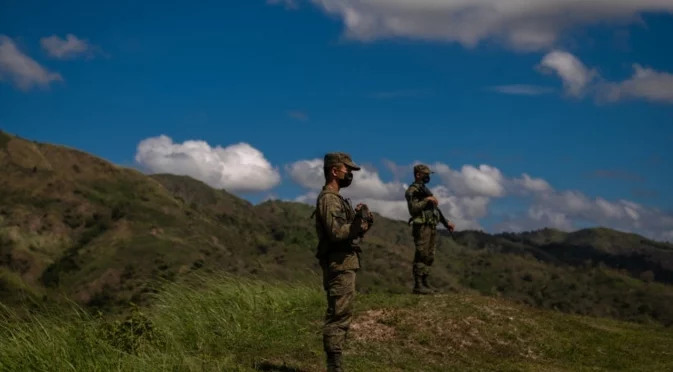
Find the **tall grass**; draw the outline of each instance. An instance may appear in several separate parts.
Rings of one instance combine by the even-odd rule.
[[[263,282],[221,276],[199,278],[189,284],[174,284],[167,287],[148,314],[137,308],[124,320],[112,321],[77,311],[36,315],[28,322],[21,319],[6,307],[2,308],[0,323],[0,370],[5,371],[204,371],[249,371],[261,368],[264,363],[282,365],[284,360],[303,361],[302,365],[314,365],[322,360],[319,334],[323,303],[322,293],[318,289],[286,283],[270,285]]]
[[[271,283],[227,276],[201,276],[186,282],[168,284],[156,298],[151,308],[137,308],[124,318],[112,319],[91,315],[76,308],[44,311],[27,319],[0,305],[0,371],[322,371],[324,367],[320,332],[325,300],[322,288],[284,282]],[[557,313],[516,305],[500,299],[460,294],[435,296],[390,295],[380,293],[357,296],[356,317],[347,345],[345,365],[348,371],[673,371],[673,331],[662,327]]]

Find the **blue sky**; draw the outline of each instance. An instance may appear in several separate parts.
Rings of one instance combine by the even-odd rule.
[[[23,137],[75,147],[120,164],[138,166],[134,161],[140,141],[164,134],[176,145],[194,139],[224,147],[243,142],[258,150],[280,173],[282,181],[271,189],[242,194],[256,202],[271,194],[290,200],[307,191],[285,167],[299,160],[321,158],[326,151],[349,151],[357,161],[373,165],[384,183],[395,179],[382,160],[405,166],[417,161],[446,164],[452,169],[487,164],[511,179],[525,174],[546,180],[556,191],[575,190],[593,200],[599,196],[611,202],[625,199],[662,212],[656,215],[665,220],[673,209],[673,196],[668,187],[673,180],[673,96],[673,55],[670,37],[673,33],[673,5],[661,5],[658,12],[640,13],[655,0],[644,0],[641,5],[615,5],[626,17],[614,20],[599,0],[588,11],[593,22],[577,23],[561,5],[546,23],[525,28],[511,19],[536,19],[535,9],[504,8],[494,16],[503,27],[486,32],[475,26],[489,17],[478,14],[468,22],[451,25],[439,16],[432,17],[431,0],[408,2],[400,9],[371,1],[325,0],[268,3],[254,0],[222,2],[176,2],[173,6],[134,2],[97,3],[76,1],[60,4],[30,1],[6,3],[0,18],[5,56],[20,53],[60,79],[34,77],[36,84],[22,88],[13,77],[18,74],[29,80],[34,78],[13,64],[16,59],[0,58],[0,128]],[[487,214],[476,219],[488,228],[497,225],[503,215],[523,213],[534,205],[527,198],[491,198]],[[665,236],[673,227],[662,221],[657,227],[637,226],[653,236]],[[660,76],[656,79],[636,79],[634,63]],[[459,0],[446,0],[444,13],[461,11]],[[511,85],[524,85],[536,94],[512,94]],[[357,22],[344,23],[345,9],[359,17]],[[563,83],[584,81],[577,93]],[[468,45],[467,36],[481,32],[476,45]],[[510,44],[497,39],[497,35],[513,35]],[[71,33],[77,42],[58,44]],[[390,19],[401,19],[404,27],[396,28]],[[581,216],[557,210],[578,222]],[[620,221],[614,226],[629,229],[627,221]],[[585,70],[573,68],[572,56]],[[454,175],[446,174],[449,189]],[[55,35],[52,45],[42,41]],[[409,182],[409,174],[399,181]]]

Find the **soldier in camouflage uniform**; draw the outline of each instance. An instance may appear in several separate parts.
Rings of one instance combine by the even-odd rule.
[[[355,211],[360,209],[359,204],[354,211],[349,201],[339,194],[340,189],[347,187],[351,184],[353,177],[352,171],[360,170],[347,153],[327,153],[324,158],[324,166],[325,184],[317,198],[315,216],[315,225],[319,241],[316,255],[323,271],[323,286],[327,295],[327,308],[323,330],[323,346],[327,356],[327,371],[342,371],[341,363],[344,344],[352,318],[352,308],[355,295],[355,286],[356,274],[360,267],[359,260],[360,247],[355,241],[369,229],[367,222],[355,217]]]
[[[441,221],[450,232],[454,230],[455,225],[449,221],[443,219],[438,210],[438,200],[433,196],[418,197],[424,194],[423,190],[428,187],[425,185],[430,182],[430,175],[434,173],[429,168],[427,165],[419,164],[414,167],[415,182],[409,186],[405,193],[405,197],[407,201],[408,210],[411,216],[410,221],[412,225],[412,233],[415,245],[415,254],[413,264],[413,274],[415,283],[413,293],[418,294],[430,294],[437,291],[428,283],[428,279],[434,259],[436,243],[436,225]]]

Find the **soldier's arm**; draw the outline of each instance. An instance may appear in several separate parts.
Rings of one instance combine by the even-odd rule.
[[[361,227],[356,224],[347,223],[345,211],[341,210],[341,202],[337,195],[326,194],[318,204],[318,213],[328,236],[333,241],[339,241],[353,239],[360,233]]]
[[[439,212],[440,218],[440,222],[449,230],[453,229],[452,228],[452,224],[451,221],[446,218],[439,208],[437,209]]]
[[[408,210],[411,216],[414,217],[420,215],[422,211],[426,208],[429,201],[425,199],[419,200],[413,200],[413,193],[418,190],[412,186],[406,190],[405,196],[407,203]]]

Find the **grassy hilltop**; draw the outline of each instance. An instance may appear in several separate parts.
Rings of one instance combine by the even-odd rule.
[[[135,313],[124,322],[115,323],[73,312],[36,317],[27,322],[12,317],[10,312],[0,312],[0,370],[99,371],[324,371],[324,359],[321,347],[320,323],[324,308],[324,296],[319,287],[281,282],[272,284],[229,277],[207,277],[188,285],[174,284],[168,286],[145,313]],[[347,347],[345,365],[348,371],[628,371],[670,371],[673,367],[673,332],[660,327],[544,311],[489,297],[460,294],[429,296],[366,294],[358,297],[352,331]]]
[[[188,177],[169,175],[146,175],[74,149],[25,140],[0,132],[0,370],[165,370],[318,371],[323,364],[319,335],[324,303],[314,252],[316,241],[309,205],[272,200],[256,205]],[[553,371],[673,370],[673,307],[673,245],[602,228],[566,233],[551,229],[514,234],[490,234],[467,230],[439,238],[434,283],[445,290],[444,295],[421,297],[410,295],[413,246],[407,223],[379,217],[366,239],[358,285],[357,313],[347,359],[349,371],[444,371],[448,370]],[[138,304],[142,314],[131,311]]]

